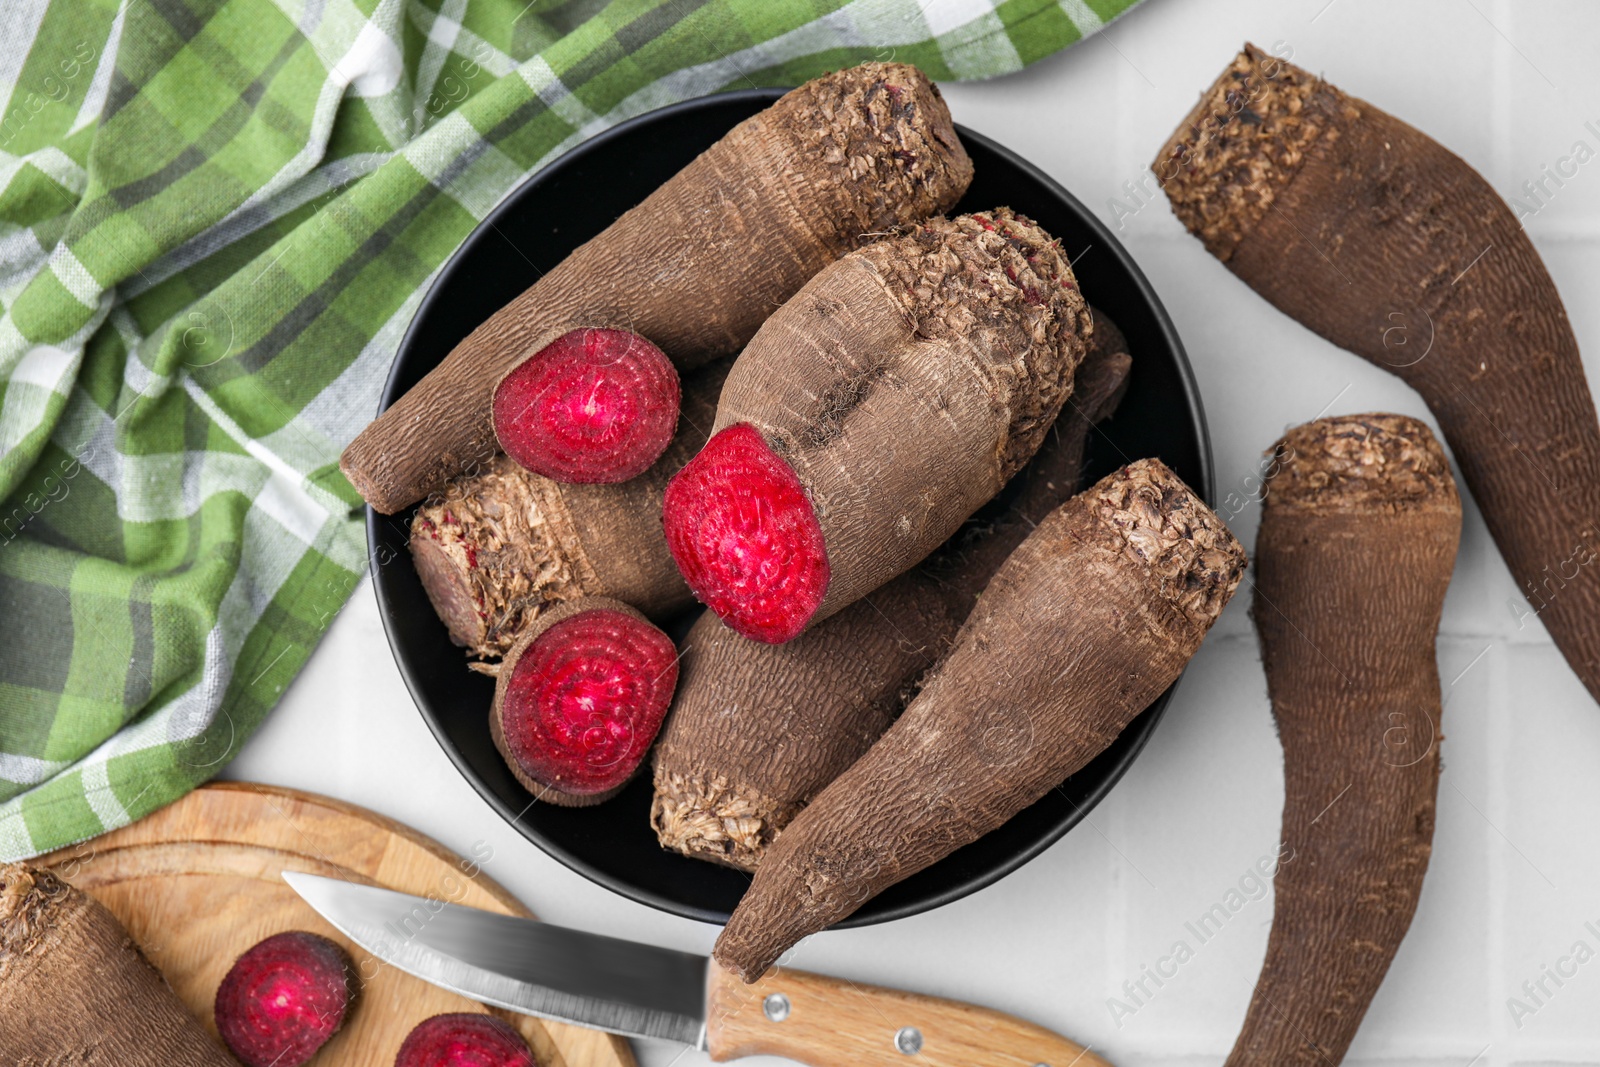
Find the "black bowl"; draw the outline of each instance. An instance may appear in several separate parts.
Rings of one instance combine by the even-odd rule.
[[[423,717],[450,758],[491,806],[541,849],[588,878],[637,901],[689,918],[724,923],[749,882],[745,874],[662,851],[647,821],[652,786],[647,768],[615,800],[580,810],[530,802],[492,745],[487,719],[493,684],[467,668],[427,601],[406,549],[410,514],[384,517],[368,509],[368,533],[376,567],[375,587],[389,643]],[[692,100],[632,119],[582,144],[517,188],[473,233],[441,271],[405,335],[379,405],[385,409],[424,376],[459,340],[626,209],[637,203],[731,128],[781,95],[778,90],[749,90]],[[1213,489],[1210,447],[1197,387],[1175,329],[1144,276],[1112,235],[1087,208],[1039,170],[978,133],[960,130],[977,174],[958,211],[982,210],[1005,204],[1025,213],[1061,239],[1076,265],[1085,296],[1123,328],[1134,358],[1130,387],[1116,418],[1091,441],[1088,476],[1092,481],[1133,459],[1158,455],[1210,501]],[[866,925],[923,912],[987,886],[1039,854],[1083,818],[1122,775],[1149,738],[1173,693],[1170,689],[1141,714],[1105,752],[1058,788],[994,832],[874,898],[840,926]]]

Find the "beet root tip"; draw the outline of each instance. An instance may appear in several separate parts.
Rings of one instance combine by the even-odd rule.
[[[405,1039],[395,1059],[395,1067],[537,1067],[537,1061],[524,1039],[511,1025],[496,1017],[477,1013],[451,1013],[432,1016],[416,1026]]]
[[[777,455],[753,426],[740,422],[717,433],[668,485],[665,496],[664,517],[668,547],[691,590],[732,629],[746,637],[768,643],[783,643],[801,634],[822,602],[829,584],[830,568],[821,525],[808,493],[793,469]]]
[[[678,654],[670,638],[626,605],[601,598],[588,598],[563,605],[548,616],[549,623],[530,632],[502,663],[490,723],[495,743],[520,782],[540,799],[569,806],[584,806],[606,800],[624,786],[640,766],[662,725],[677,685]]]
[[[645,338],[626,330],[590,328],[569,331],[512,369],[498,382],[492,402],[495,434],[502,449],[524,468],[561,483],[610,483],[626,481],[643,473],[663,454],[675,433],[681,397],[678,375],[667,355]]]
[[[355,997],[354,971],[344,950],[330,939],[305,931],[289,931],[266,938],[240,956],[219,985],[214,1006],[215,1023],[226,1045],[246,1067],[296,1067],[307,1062],[342,1027]]]

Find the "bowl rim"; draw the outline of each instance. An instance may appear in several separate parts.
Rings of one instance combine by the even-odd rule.
[[[539,833],[491,788],[451,740],[423,693],[423,686],[390,623],[391,607],[385,586],[376,572],[372,583],[388,645],[414,704],[441,749],[476,792],[506,823],[543,852],[579,875],[628,899],[680,917],[716,925],[727,921],[720,911],[688,905],[601,870]],[[1173,355],[1184,398],[1198,431],[1199,493],[1209,505],[1215,498],[1215,472],[1210,431],[1193,368],[1172,319],[1142,270],[1102,220],[1041,168],[989,137],[958,123],[954,126],[963,141],[982,146],[1039,183],[1072,211],[1129,276],[1140,299],[1151,309],[1155,327]],[[516,209],[529,187],[557,175],[562,166],[653,121],[713,104],[774,101],[789,90],[781,88],[754,88],[715,93],[684,100],[631,117],[588,138],[517,184],[474,228],[437,271],[398,344],[378,402],[378,415],[398,400],[397,381],[418,325],[442,296],[445,282],[475,248],[478,237]],[[866,915],[857,912],[829,929],[861,928],[929,912],[997,883],[1047,850],[1081,822],[1119,782],[1143,750],[1165,713],[1185,674],[1180,677],[1129,725],[1143,724],[1133,742],[1080,804],[1043,834],[999,863],[958,879],[941,891]],[[369,556],[375,554],[380,541],[379,523],[394,519],[365,506]]]

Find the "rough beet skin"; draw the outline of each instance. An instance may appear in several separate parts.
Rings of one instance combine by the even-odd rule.
[[[1092,426],[1111,415],[1125,392],[1132,363],[1122,331],[1096,308],[1089,352],[1075,372],[1073,394],[1031,462],[1008,483],[1004,492],[923,563],[782,646],[760,644],[739,636],[706,611],[681,641],[680,678],[671,713],[652,752],[655,792],[649,819],[664,849],[753,872],[772,841],[818,793],[860,758],[896,719],[928,670],[937,663],[991,577],[1038,523],[1076,491]]]
[[[945,655],[899,718],[853,765],[814,796],[768,846],[751,883],[715,944],[713,960],[750,984],[799,941],[846,918],[877,894],[999,827],[1095,758],[1178,677],[1238,586],[1247,562],[1242,548],[1224,524],[1164,463],[1146,458],[1124,467],[1048,513],[991,577]],[[1260,1060],[1261,1067],[1286,1067],[1287,1059]]]
[[[768,643],[785,643],[803,632],[826,594],[831,572],[822,530],[811,500],[793,469],[777,455],[753,426],[734,424],[713,436],[702,451],[671,480],[665,494],[664,517],[668,547],[691,590],[732,629],[746,637]]]
[[[497,1017],[475,1013],[452,1013],[433,1016],[418,1024],[405,1039],[395,1059],[395,1067],[537,1067],[537,1062],[526,1042],[512,1026]]]
[[[640,766],[664,720],[678,680],[678,656],[671,639],[627,605],[604,598],[585,598],[564,604],[545,615],[507,656],[498,675],[490,728],[498,749],[520,782],[539,799],[569,806],[587,806],[607,799],[621,789]]]
[[[214,1011],[218,1031],[232,1053],[247,1067],[296,1067],[307,1062],[343,1025],[355,998],[354,972],[343,949],[330,939],[305,931],[292,931],[270,936],[241,955],[223,979],[216,996]]]
[[[693,606],[694,600],[668,550],[661,524],[662,495],[669,480],[707,442],[728,364],[720,361],[683,376],[678,433],[661,457],[643,474],[624,483],[577,485],[557,482],[526,470],[505,454],[497,455],[487,468],[454,480],[414,512],[409,543],[420,579],[452,640],[477,657],[501,659],[536,620],[557,604],[588,595],[605,595],[627,603],[651,619],[665,620]]]
[[[114,914],[94,898],[61,880],[53,871],[21,863],[0,865],[0,1063],[38,1067],[237,1067],[237,1062],[205,1031]]]
[[[392,515],[491,457],[495,438],[488,414],[494,386],[507,370],[563,332],[583,326],[624,324],[673,354],[683,371],[742,350],[764,320],[826,265],[880,233],[898,230],[952,206],[967,188],[974,171],[937,87],[910,64],[871,62],[816,78],[742,123],[462,340],[440,364],[357,438],[341,456],[341,470],[377,511]]]
[[[766,321],[729,370],[704,458],[684,470],[664,500],[668,543],[688,583],[737,633],[781,643],[866,596],[918,564],[994,496],[1035,454],[1068,396],[1093,323],[1059,241],[1031,220],[1003,207],[983,214],[929,219],[914,231],[868,244],[825,267]],[[741,435],[718,436],[743,424]]]
[[[616,483],[634,478],[650,467],[671,442],[677,424],[680,400],[679,376],[667,356],[650,341],[627,330],[588,328],[569,331],[511,370],[498,382],[493,399],[493,425],[500,447],[519,464],[532,472],[565,483]]]

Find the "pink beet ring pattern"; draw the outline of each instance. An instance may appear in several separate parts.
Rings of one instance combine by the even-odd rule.
[[[642,618],[607,608],[594,608],[557,621],[516,654],[492,712],[502,750],[517,776],[534,794],[552,802],[581,805],[605,799],[626,784],[648,753],[669,707],[678,677],[677,651],[669,637]]]
[[[831,574],[822,529],[806,489],[790,465],[776,454],[753,426],[742,422],[721,430],[670,482],[665,492],[664,521],[668,547],[692,592],[732,629],[746,637],[768,643],[785,643],[802,633],[825,598]]]
[[[496,438],[505,452],[523,468],[563,483],[612,483],[626,481],[648,470],[668,446],[676,430],[681,397],[678,374],[667,356],[649,340],[624,329],[585,328],[567,332],[508,372],[496,386],[492,410]]]

